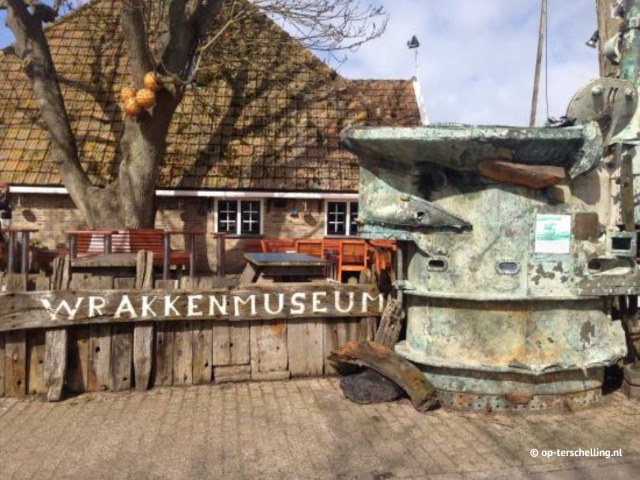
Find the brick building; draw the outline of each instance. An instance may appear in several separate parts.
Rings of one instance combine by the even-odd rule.
[[[339,145],[339,131],[349,125],[418,125],[421,121],[416,85],[413,80],[348,80],[339,75],[258,11],[226,31],[220,43],[232,42],[236,51],[244,49],[244,54],[226,58],[217,51],[215,58],[203,58],[201,71],[176,112],[167,141],[167,152],[158,176],[156,228],[195,229],[228,233],[228,264],[239,266],[247,239],[262,237],[313,237],[356,235],[358,160]],[[117,98],[120,88],[130,82],[119,22],[119,1],[95,0],[49,26],[46,30],[71,123],[81,152],[82,163],[95,185],[106,185],[118,177],[117,147],[121,136],[123,114]],[[0,183],[10,184],[14,209],[13,226],[40,229],[35,238],[51,249],[66,241],[64,231],[84,226],[85,222],[74,206],[61,183],[49,153],[49,135],[42,122],[19,60],[10,46],[0,52]],[[197,246],[201,264],[212,266],[211,234]],[[253,32],[248,42],[246,32]]]

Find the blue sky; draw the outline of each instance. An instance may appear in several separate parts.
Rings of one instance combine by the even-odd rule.
[[[529,120],[541,0],[371,0],[384,6],[391,15],[387,31],[381,38],[362,47],[358,52],[352,53],[346,63],[339,67],[339,72],[348,78],[411,78],[415,72],[414,52],[407,48],[406,43],[415,33],[421,44],[418,53],[418,77],[430,122],[450,122],[517,125],[527,125]],[[580,86],[598,75],[597,51],[584,45],[596,28],[595,0],[548,0],[548,83],[549,115],[557,117],[564,114],[570,98]],[[537,123],[543,123],[547,116],[544,91],[545,73],[543,69]],[[12,38],[4,25],[4,14],[0,11],[0,47],[8,44]]]

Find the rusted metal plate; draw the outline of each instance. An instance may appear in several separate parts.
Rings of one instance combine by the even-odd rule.
[[[340,137],[346,148],[360,156],[363,162],[373,161],[392,162],[410,166],[425,164],[433,164],[463,171],[475,171],[479,162],[485,160],[496,159],[518,163],[564,166],[573,164],[584,153],[586,128],[582,126],[563,128],[530,128],[495,126],[480,126],[453,124],[440,124],[412,128],[392,127],[371,128],[367,127],[355,127],[344,129]]]

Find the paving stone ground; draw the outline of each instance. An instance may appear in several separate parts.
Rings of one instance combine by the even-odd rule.
[[[640,403],[630,402],[618,391],[604,397],[598,405],[576,411],[532,412],[521,414],[452,412],[442,409],[424,414],[415,411],[408,400],[376,405],[358,405],[344,399],[336,378],[178,388],[158,388],[145,393],[87,394],[54,404],[38,399],[0,399],[0,479],[373,479],[503,479],[519,478],[548,479],[640,479]],[[601,458],[542,456],[543,449],[615,451],[621,449],[622,457]],[[534,447],[540,453],[535,458],[529,453]]]

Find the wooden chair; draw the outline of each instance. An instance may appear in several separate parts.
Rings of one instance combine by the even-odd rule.
[[[340,245],[340,253],[338,263],[338,270],[337,275],[339,280],[342,281],[343,272],[360,272],[366,269],[368,265],[367,246],[364,240],[343,240]]]
[[[324,241],[321,239],[297,239],[295,245],[296,252],[310,255],[325,259],[324,245]]]
[[[371,249],[376,276],[380,277],[381,273],[386,271],[386,272],[393,281],[395,275],[393,269],[393,252],[395,252],[397,248],[395,240],[379,239],[374,239],[367,242]]]

